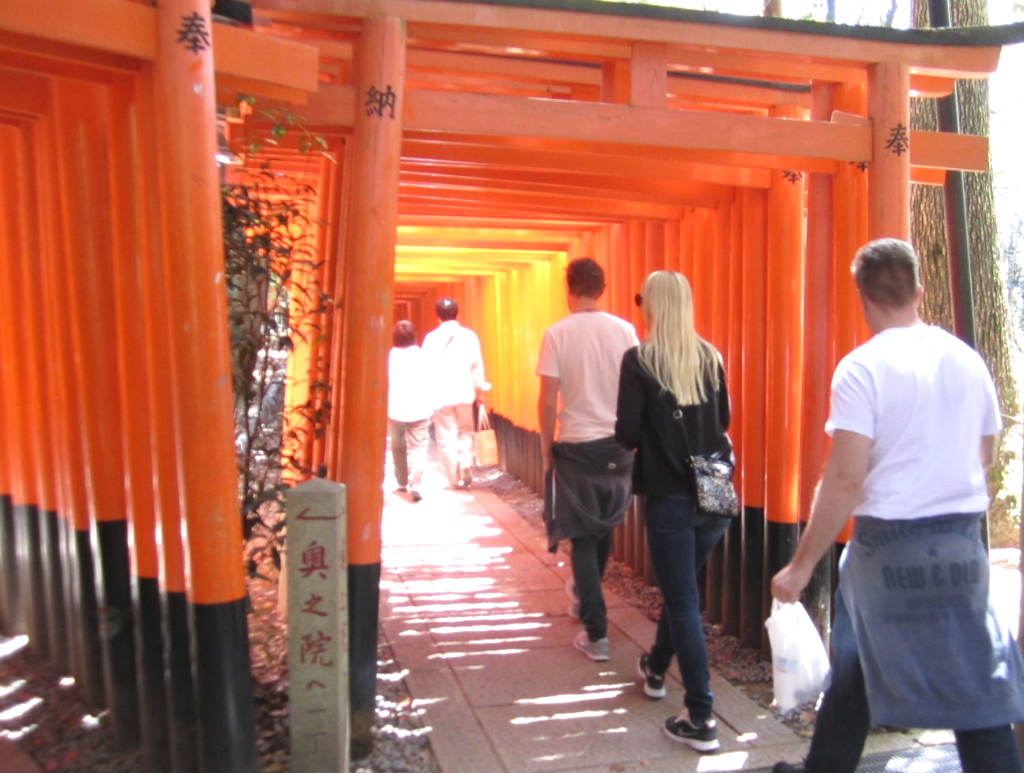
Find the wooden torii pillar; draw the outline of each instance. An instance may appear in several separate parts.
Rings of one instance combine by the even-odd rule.
[[[364,20],[358,51],[356,85],[357,103],[350,170],[351,190],[347,226],[343,234],[345,263],[344,378],[340,480],[347,486],[350,638],[349,648],[352,756],[363,757],[372,749],[371,731],[375,710],[377,633],[381,548],[382,490],[386,425],[386,365],[389,348],[398,200],[398,177],[401,152],[405,59],[405,22],[396,17],[378,16]]]
[[[233,403],[229,346],[224,323],[227,316],[218,173],[216,165],[216,114],[210,5],[206,0],[169,0],[159,5],[157,21],[158,45],[155,63],[155,88],[158,107],[164,222],[173,245],[165,257],[167,270],[174,279],[166,288],[176,394],[179,477],[181,482],[182,528],[186,544],[186,590],[192,626],[200,768],[204,770],[257,770],[252,708],[244,584],[237,562],[225,558],[241,555],[241,525],[238,513],[232,427]]]
[[[910,134],[909,103],[909,67],[903,62],[879,62],[868,69],[868,113],[871,120],[871,139],[872,159],[869,169],[868,236],[872,239],[891,237],[910,241]]]

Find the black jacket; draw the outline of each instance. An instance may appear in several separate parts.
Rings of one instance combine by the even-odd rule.
[[[674,397],[663,389],[639,361],[638,346],[625,352],[621,365],[615,431],[615,437],[624,447],[637,450],[633,472],[634,493],[661,496],[677,493],[695,493],[693,478],[688,462],[689,455],[718,455],[724,459],[732,460],[732,445],[727,433],[730,420],[730,409],[724,371],[719,361],[717,391],[708,386],[708,401],[697,405],[680,407]],[[702,340],[700,346],[711,346]]]
[[[634,454],[625,449],[611,437],[596,440],[577,443],[555,442],[551,446],[552,463],[545,480],[544,518],[549,538],[549,551],[556,552],[559,540],[588,536],[602,538],[624,520],[626,511],[632,500],[631,475]]]

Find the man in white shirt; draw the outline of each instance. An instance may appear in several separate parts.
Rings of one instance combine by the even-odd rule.
[[[944,330],[924,324],[917,313],[922,296],[917,257],[911,245],[898,239],[878,239],[859,249],[852,267],[865,319],[874,336],[841,360],[833,376],[830,413],[825,429],[834,438],[807,524],[791,562],[772,578],[772,594],[782,602],[797,602],[816,565],[852,515],[854,531],[842,555],[833,630],[831,681],[819,708],[810,750],[801,766],[778,762],[774,771],[852,771],[857,767],[870,725],[953,729],[964,772],[1023,770],[1011,723],[1024,720],[1024,664],[1013,638],[993,613],[989,596],[988,561],[980,530],[989,500],[985,477],[1002,424],[992,379],[980,355]]]
[[[434,306],[440,325],[425,336],[422,348],[432,373],[434,404],[433,422],[442,467],[452,488],[468,487],[471,483],[471,469],[473,464],[474,400],[483,401],[483,393],[487,388],[479,340],[475,332],[457,323],[458,305],[452,298],[442,298]]]
[[[605,287],[604,271],[591,257],[571,260],[566,271],[569,315],[548,328],[543,337],[536,371],[541,380],[538,408],[542,455],[545,471],[545,518],[551,551],[561,538],[572,541],[571,613],[585,625],[572,644],[595,662],[611,658],[601,580],[612,545],[612,530],[623,520],[632,496],[631,478],[633,455],[614,439],[620,366],[624,352],[639,342],[631,323],[596,308]],[[555,442],[556,419],[559,437]]]

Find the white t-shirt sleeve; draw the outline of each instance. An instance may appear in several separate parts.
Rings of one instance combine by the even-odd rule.
[[[537,376],[546,376],[560,378],[560,374],[558,358],[556,346],[554,338],[550,329],[548,329],[543,336],[539,354],[536,372]]]
[[[483,389],[486,382],[484,372],[484,365],[482,357],[482,351],[479,337],[470,330],[472,337],[469,345],[470,351],[470,368],[472,375],[475,389]]]
[[[825,432],[831,436],[837,430],[851,431],[874,440],[875,434],[874,408],[875,402],[874,383],[866,369],[848,360],[843,360],[837,367],[832,380],[830,415],[825,425]]]
[[[993,381],[986,368],[985,377],[985,395],[986,403],[982,431],[982,436],[990,436],[998,434],[1003,428],[1003,424],[998,400]]]

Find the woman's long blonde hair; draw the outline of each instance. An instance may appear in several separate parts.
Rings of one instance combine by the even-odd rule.
[[[647,333],[639,348],[639,360],[661,387],[673,395],[680,405],[694,405],[708,400],[706,385],[718,389],[718,352],[709,343],[700,339],[694,328],[692,290],[686,277],[678,272],[661,270],[650,273],[642,284],[642,310]]]

